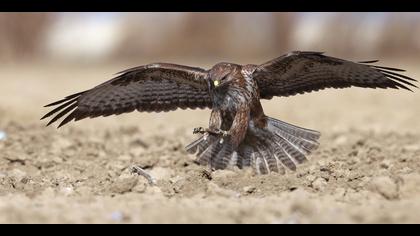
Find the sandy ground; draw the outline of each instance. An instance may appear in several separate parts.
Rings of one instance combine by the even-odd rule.
[[[192,128],[207,125],[209,110],[148,114],[132,113],[116,117],[100,118],[73,123],[59,130],[45,126],[45,122],[38,119],[48,110],[41,106],[64,96],[93,86],[109,78],[128,65],[115,65],[84,67],[37,65],[10,65],[0,67],[0,128],[7,136],[0,140],[0,223],[420,223],[420,105],[420,91],[415,92],[360,89],[331,90],[288,98],[281,98],[263,102],[266,113],[270,116],[301,126],[322,131],[321,147],[295,172],[257,176],[249,170],[217,171],[209,174],[203,167],[197,166],[182,148],[194,139]],[[144,178],[130,173],[131,164],[139,164],[157,179],[157,186],[149,186]],[[413,64],[394,61],[382,64],[402,67],[410,70],[409,75],[420,77],[420,70]]]

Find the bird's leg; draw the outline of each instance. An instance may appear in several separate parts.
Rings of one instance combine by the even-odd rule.
[[[223,135],[221,136],[225,137],[229,135],[229,131],[227,131],[220,129],[215,129],[211,131],[213,132],[211,133],[218,135]]]
[[[201,127],[198,127],[193,129],[193,134],[197,134],[198,133],[203,134],[207,132],[205,128]]]
[[[133,165],[131,168],[131,172],[134,173],[135,173],[144,177],[147,179],[150,185],[154,185],[156,184],[156,180],[148,173],[142,168],[136,165]]]
[[[224,137],[228,136],[230,132],[219,129],[212,129],[200,127],[196,128],[194,128],[193,133],[194,134],[200,133],[201,134],[207,134],[218,135],[222,135]]]

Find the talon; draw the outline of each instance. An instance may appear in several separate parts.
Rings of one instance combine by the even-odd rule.
[[[194,134],[200,133],[204,133],[205,131],[203,127],[196,127],[198,128],[194,128],[193,133]]]
[[[226,131],[219,129],[215,131],[215,133],[223,136],[223,137],[227,137],[229,135],[229,131]]]

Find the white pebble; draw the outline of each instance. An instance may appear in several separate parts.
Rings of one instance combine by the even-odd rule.
[[[0,131],[0,141],[3,140],[5,140],[7,138],[7,134],[3,131]]]

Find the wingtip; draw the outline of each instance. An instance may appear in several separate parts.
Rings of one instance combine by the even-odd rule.
[[[366,64],[375,63],[379,62],[380,60],[375,59],[375,60],[360,61],[357,63],[362,63]]]

